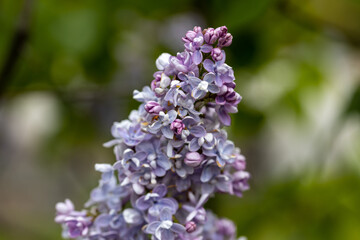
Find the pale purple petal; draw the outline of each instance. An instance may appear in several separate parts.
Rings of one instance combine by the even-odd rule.
[[[207,182],[215,176],[217,172],[213,165],[209,165],[205,166],[201,174],[200,180],[202,181],[200,182]]]
[[[213,83],[214,82],[216,77],[215,74],[210,72],[211,73],[209,73],[205,75],[203,80],[209,83]]]
[[[197,151],[200,147],[199,143],[198,145],[198,139],[196,138],[194,138],[190,141],[189,146],[189,150],[193,152]]]
[[[219,93],[220,92],[220,88],[216,85],[215,84],[211,84],[208,86],[208,90],[212,93]]]
[[[204,127],[200,126],[195,126],[190,129],[191,134],[192,134],[197,137],[202,137],[206,135],[206,131]]]
[[[224,108],[220,107],[218,111],[219,118],[222,123],[227,126],[230,126],[231,122],[231,119],[229,115],[225,110]]]
[[[170,128],[170,126],[166,126],[162,128],[161,127],[161,131],[165,137],[169,139],[173,139],[174,135],[174,133]]]
[[[214,72],[214,62],[209,59],[205,59],[203,63],[203,67],[209,72]]]
[[[192,58],[194,63],[197,65],[201,63],[203,58],[202,53],[198,50],[196,50],[193,54]]]
[[[165,196],[167,192],[167,188],[166,185],[162,184],[159,184],[161,185],[157,185],[153,190],[153,193],[157,193],[161,198]]]
[[[163,155],[162,156],[158,156],[157,160],[156,161],[157,165],[158,165],[162,168],[166,170],[170,169],[171,167],[171,163],[168,158]]]
[[[157,229],[158,229],[161,223],[160,221],[156,221],[149,223],[147,226],[145,231],[150,234],[154,234],[156,230]]]
[[[176,223],[174,223],[171,228],[171,230],[177,233],[181,233],[185,232],[186,229],[185,228],[183,225]]]
[[[169,117],[169,121],[172,122],[176,119],[177,115],[177,112],[175,110],[171,110],[167,113]]]
[[[138,200],[137,198],[136,205],[136,206],[138,209],[143,211],[147,209],[151,206],[151,201],[148,200],[148,201],[145,200],[145,196],[141,196]]]
[[[170,220],[172,219],[172,212],[170,208],[166,207],[162,209],[160,213],[160,219],[161,221]]]
[[[192,85],[190,86],[194,87],[198,86],[201,82],[201,80],[199,78],[195,77],[189,77],[188,82]]]
[[[161,229],[161,240],[174,240],[174,235],[172,231],[167,229]]]
[[[205,45],[201,46],[201,51],[205,53],[207,53],[211,52],[212,48],[213,48],[212,45],[204,44]]]

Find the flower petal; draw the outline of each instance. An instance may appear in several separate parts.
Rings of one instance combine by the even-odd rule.
[[[209,59],[205,59],[203,63],[203,67],[209,72],[214,72],[214,62]]]
[[[189,150],[192,152],[197,152],[195,151],[199,150],[200,146],[198,143],[198,139],[196,138],[194,138],[190,141],[189,146]]]
[[[171,220],[172,218],[172,212],[170,208],[169,207],[165,207],[161,210],[160,215],[160,220],[162,221]]]
[[[203,58],[202,53],[198,50],[197,50],[193,53],[192,58],[193,62],[197,65],[200,64]]]
[[[160,221],[156,221],[149,223],[147,226],[145,231],[150,234],[154,234],[156,230],[157,230],[161,223]]]
[[[165,137],[169,139],[173,139],[174,133],[170,128],[170,126],[166,126],[162,128],[161,127],[161,131]]]
[[[178,233],[182,233],[186,231],[185,227],[183,225],[176,223],[174,223],[171,227],[170,229],[175,232]]]
[[[220,107],[218,111],[218,115],[221,122],[226,126],[230,126],[231,122],[231,119],[229,115],[225,110],[223,107]]]
[[[206,135],[206,131],[204,127],[200,126],[195,126],[190,129],[190,133],[194,135],[196,137],[202,137]]]
[[[213,49],[212,45],[207,44],[203,44],[205,45],[201,46],[201,51],[205,53],[207,53],[211,52],[212,48]]]

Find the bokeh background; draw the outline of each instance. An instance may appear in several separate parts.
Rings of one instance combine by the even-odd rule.
[[[227,62],[234,68],[238,91],[243,97],[238,113],[232,116],[233,124],[228,130],[231,137],[247,157],[248,168],[252,175],[251,188],[242,199],[219,195],[206,204],[218,214],[236,221],[239,234],[247,236],[249,240],[360,239],[360,0],[220,0],[183,0],[179,1],[137,0],[61,0],[0,0],[0,240],[35,240],[61,239],[61,228],[53,222],[55,203],[70,197],[80,209],[100,177],[93,169],[94,162],[114,162],[112,150],[103,148],[101,144],[111,139],[110,128],[113,122],[123,120],[138,103],[131,99],[133,90],[150,84],[155,67],[155,60],[161,52],[175,53],[183,49],[180,37],[195,25],[205,27],[227,25],[234,38],[232,46],[227,49]]]

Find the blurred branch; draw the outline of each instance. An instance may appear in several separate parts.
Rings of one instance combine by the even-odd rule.
[[[0,72],[0,98],[2,97],[7,87],[10,82],[13,71],[20,57],[26,42],[29,37],[29,28],[32,9],[33,4],[34,0],[24,0],[23,7],[18,20],[11,44],[9,51],[4,63],[3,67]]]

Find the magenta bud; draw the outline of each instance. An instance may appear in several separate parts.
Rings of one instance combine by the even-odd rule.
[[[172,130],[177,134],[181,134],[182,130],[186,127],[185,126],[180,119],[175,119],[171,124],[170,129]]]
[[[206,31],[204,35],[204,39],[207,44],[214,44],[218,39],[218,37],[213,28],[210,28],[206,29]]]
[[[184,160],[185,164],[189,165],[187,166],[195,167],[199,166],[204,159],[204,157],[203,155],[198,153],[199,152],[188,152]]]
[[[211,55],[214,61],[221,61],[223,59],[224,55],[221,49],[219,48],[213,48],[211,52]]]
[[[145,108],[145,109],[148,113],[158,115],[160,111],[164,110],[163,109],[158,102],[152,101],[150,101],[146,103]]]
[[[190,233],[194,232],[196,229],[196,223],[192,221],[188,222],[187,222],[185,226],[187,232]]]
[[[230,33],[228,33],[223,37],[219,38],[218,45],[218,47],[227,47],[231,45],[233,37]]]
[[[226,26],[221,26],[223,27],[219,27],[215,29],[215,34],[220,38],[225,37],[226,33],[227,35],[227,30],[228,30]]]
[[[201,27],[199,26],[195,26],[193,30],[193,31],[197,33],[201,33],[202,31]]]

